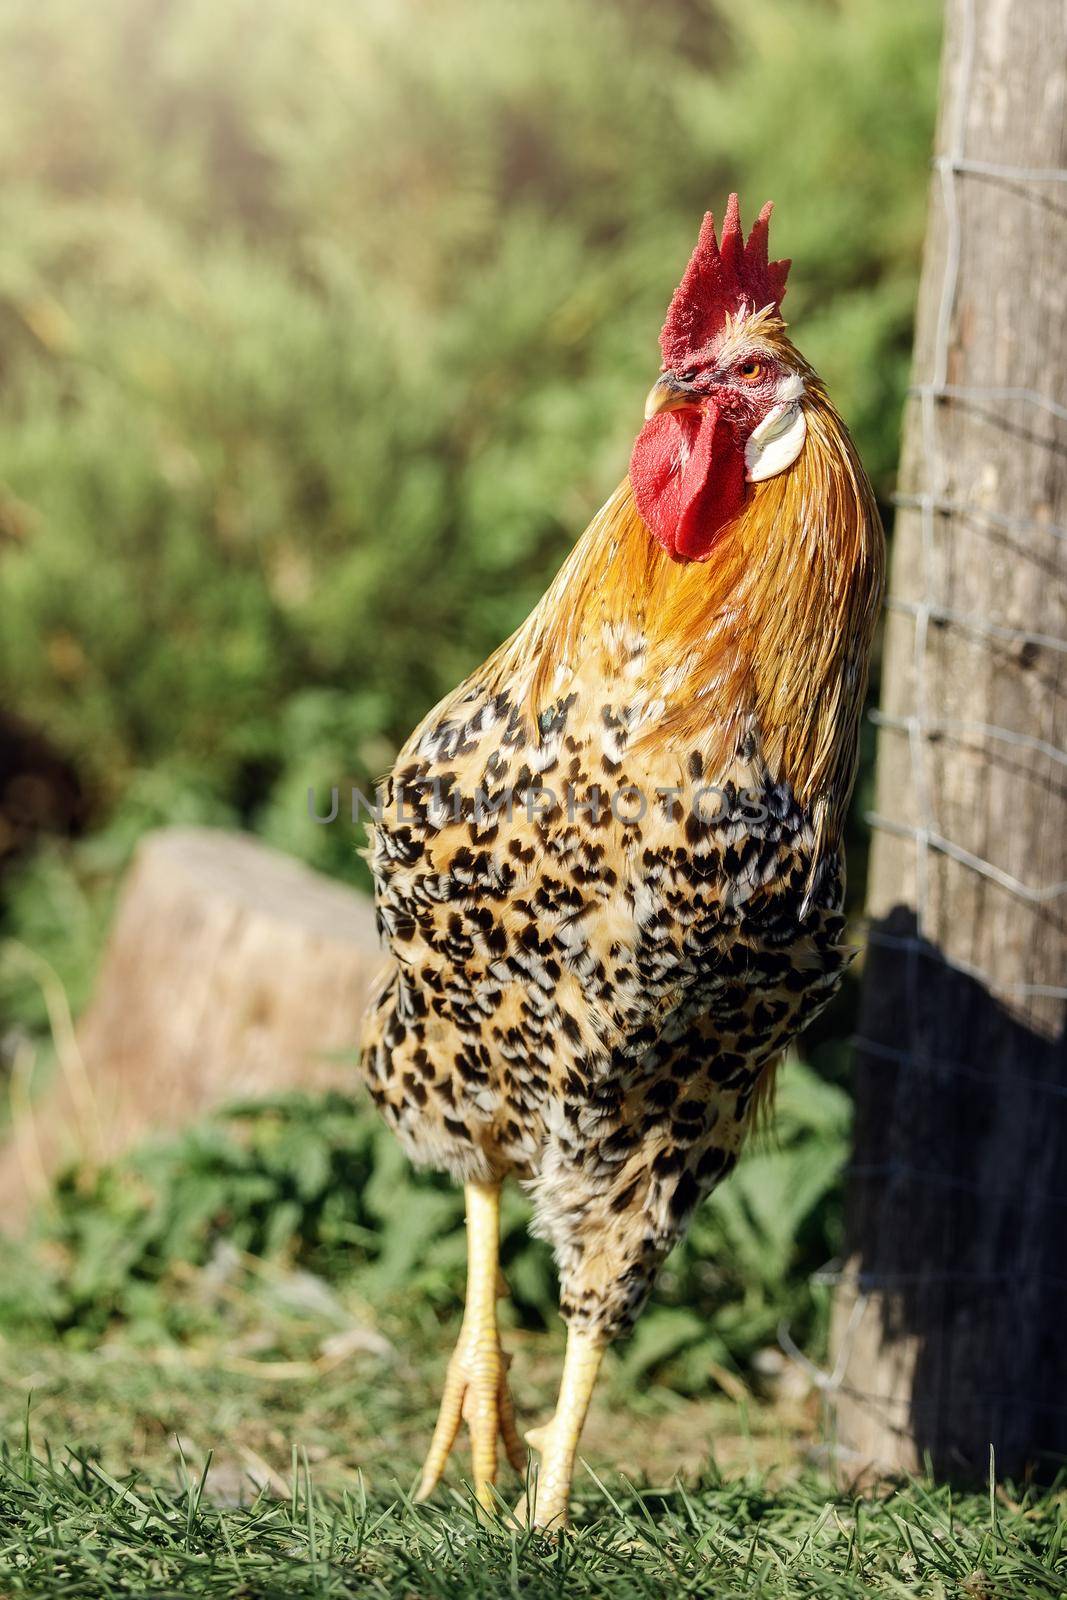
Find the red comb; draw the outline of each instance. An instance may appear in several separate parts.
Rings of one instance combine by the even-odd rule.
[[[721,243],[717,241],[713,214],[705,214],[695,250],[671,302],[660,337],[665,369],[682,367],[705,347],[730,314],[757,311],[771,305],[777,310],[784,295],[790,260],[768,262],[768,234],[772,203],[765,204],[745,241],[741,229],[737,194],[730,195],[724,219]]]

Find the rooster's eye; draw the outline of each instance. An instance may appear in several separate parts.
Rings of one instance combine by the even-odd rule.
[[[739,363],[736,369],[739,377],[747,382],[756,382],[763,376],[764,368],[763,363],[755,359],[750,359]]]

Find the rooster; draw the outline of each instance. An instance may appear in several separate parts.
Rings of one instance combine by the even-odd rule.
[[[789,261],[768,261],[769,203],[745,240],[731,195],[719,239],[709,212],[661,332],[662,362],[624,480],[592,521],[526,623],[414,730],[386,782],[369,849],[379,923],[392,957],[370,1006],[361,1061],[370,1092],[414,1162],[444,1171],[465,1186],[468,1245],[467,1304],[418,1494],[433,1492],[465,1417],[478,1502],[492,1505],[500,1439],[516,1469],[524,1465],[497,1322],[500,1187],[510,1175],[530,1194],[536,1233],[552,1242],[568,1339],[555,1415],[527,1436],[543,1457],[518,1513],[540,1528],[566,1523],[577,1446],[604,1348],[633,1327],[663,1262],[702,1198],[733,1169],[783,1048],[833,996],[850,954],[844,942],[842,830],[857,763],[858,723],[883,578],[884,540],[870,486],[848,433],[817,376],[789,339],[780,313]]]

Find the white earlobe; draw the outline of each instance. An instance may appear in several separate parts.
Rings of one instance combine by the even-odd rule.
[[[806,436],[806,422],[804,413],[799,403],[794,401],[775,406],[750,436],[745,447],[746,479],[751,482],[763,481],[780,473],[796,460],[804,444]]]

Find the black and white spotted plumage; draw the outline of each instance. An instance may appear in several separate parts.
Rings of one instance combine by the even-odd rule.
[[[784,775],[767,767],[759,722],[740,717],[725,756],[711,769],[701,740],[684,748],[655,734],[695,681],[684,669],[646,675],[641,630],[607,623],[530,727],[521,700],[491,667],[474,676],[418,729],[394,767],[370,849],[380,926],[393,957],[368,1017],[362,1068],[371,1093],[413,1160],[470,1181],[518,1177],[532,1194],[536,1228],[556,1249],[565,1317],[608,1338],[627,1331],[696,1204],[737,1162],[762,1078],[788,1042],[832,997],[848,959],[842,914],[843,864],[837,841],[820,832]]]

